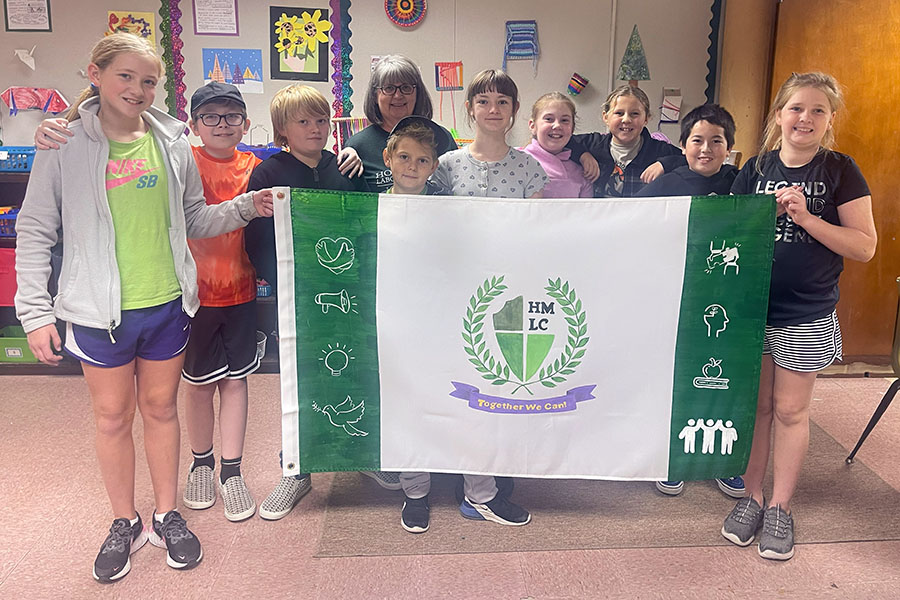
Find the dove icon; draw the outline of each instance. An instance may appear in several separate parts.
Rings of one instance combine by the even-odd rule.
[[[323,237],[316,242],[315,247],[316,255],[319,263],[334,274],[339,274],[351,268],[355,258],[355,251],[353,245],[349,239],[342,237],[335,239],[328,237]]]
[[[320,411],[326,415],[333,426],[342,428],[348,435],[355,436],[366,436],[369,434],[353,426],[363,417],[365,406],[363,400],[354,405],[350,396],[348,395],[345,400],[336,406],[330,405],[325,405]]]

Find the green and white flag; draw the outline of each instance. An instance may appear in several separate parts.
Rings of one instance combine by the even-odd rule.
[[[767,196],[727,196],[636,199],[497,199],[363,194],[278,188],[275,215],[279,276],[278,286],[284,470],[288,475],[312,471],[379,470],[450,472],[538,477],[667,480],[687,480],[738,475],[746,468],[753,431],[774,238],[774,202]]]

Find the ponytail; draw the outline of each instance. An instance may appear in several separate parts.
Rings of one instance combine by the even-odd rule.
[[[81,104],[90,98],[99,95],[99,89],[92,84],[83,90],[73,105],[69,109],[65,117],[70,123],[80,118],[79,108]]]

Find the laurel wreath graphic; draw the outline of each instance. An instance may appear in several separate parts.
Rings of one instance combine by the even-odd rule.
[[[508,288],[503,284],[504,276],[487,278],[470,299],[463,322],[462,338],[466,343],[464,350],[470,356],[469,361],[485,380],[491,381],[492,385],[517,384],[512,394],[522,389],[533,395],[530,386],[540,384],[551,389],[566,380],[566,376],[573,374],[576,367],[580,365],[588,343],[586,315],[573,287],[566,281],[548,279],[548,285],[544,288],[549,296],[557,300],[568,326],[567,342],[561,354],[548,366],[542,367],[534,379],[526,382],[511,379],[509,366],[494,358],[484,339],[483,328],[487,307]]]

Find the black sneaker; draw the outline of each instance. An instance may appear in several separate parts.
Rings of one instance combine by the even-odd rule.
[[[94,579],[102,583],[112,583],[124,577],[130,570],[130,554],[136,551],[146,543],[148,537],[139,515],[137,515],[137,523],[132,526],[129,520],[124,518],[115,519],[110,527],[109,534],[105,540],[94,563],[93,572]]]
[[[514,489],[514,478],[505,476],[495,476],[495,484],[498,490],[497,496],[510,497]],[[464,484],[464,480],[462,475],[457,475],[458,480],[454,490],[457,503],[461,505],[465,503]],[[480,517],[466,517],[469,518],[476,518],[480,519]]]
[[[171,567],[177,569],[190,569],[196,566],[202,559],[202,549],[199,541],[193,533],[189,530],[183,517],[176,511],[172,510],[165,514],[162,523],[154,518],[149,540],[155,546],[167,549],[167,564]]]
[[[429,527],[429,521],[430,509],[427,495],[421,498],[415,499],[407,497],[404,502],[401,513],[401,526],[407,531],[413,533],[423,533],[427,531]]]
[[[478,512],[483,519],[504,525],[515,526],[520,526],[525,525],[530,522],[531,516],[529,512],[523,508],[509,501],[507,497],[503,496],[498,493],[495,498],[485,503],[476,503],[467,498],[464,499],[468,504]]]

